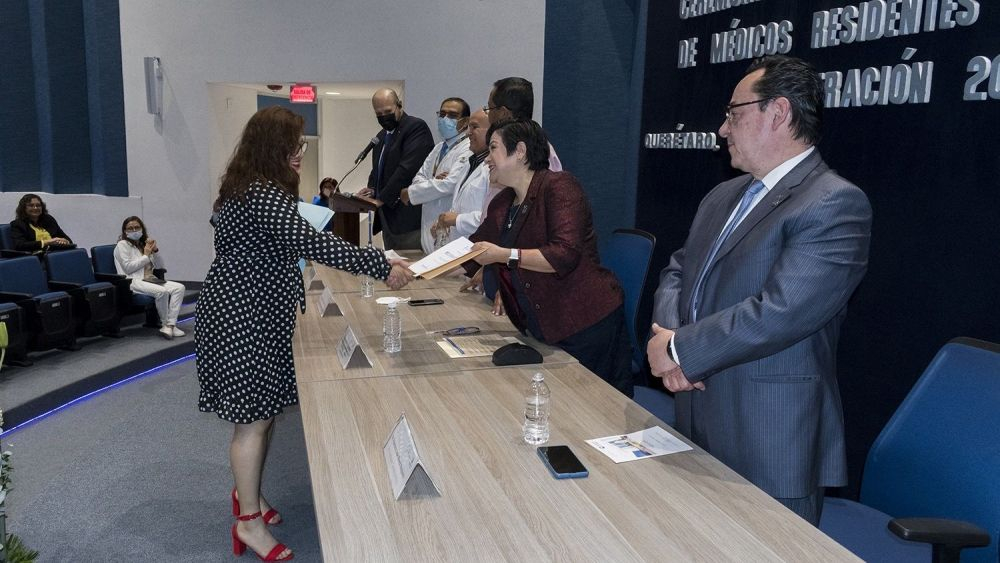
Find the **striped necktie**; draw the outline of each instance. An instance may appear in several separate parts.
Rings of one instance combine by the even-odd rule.
[[[692,322],[697,321],[697,313],[703,290],[706,276],[718,252],[725,241],[732,233],[748,212],[755,197],[765,186],[762,181],[756,180],[748,186],[742,197],[733,218],[726,226],[711,248],[707,258],[694,286],[691,318]]]

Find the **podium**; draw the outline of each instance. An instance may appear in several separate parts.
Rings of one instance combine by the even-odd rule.
[[[333,193],[329,199],[329,206],[335,213],[333,220],[333,233],[354,245],[360,245],[360,223],[359,214],[377,210],[379,205],[376,200],[348,193]]]

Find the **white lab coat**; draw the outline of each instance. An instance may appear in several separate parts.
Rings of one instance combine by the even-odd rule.
[[[421,246],[426,254],[434,251],[434,238],[430,232],[430,228],[437,220],[440,214],[450,209],[455,191],[466,175],[469,165],[469,158],[472,154],[469,148],[469,141],[467,137],[462,139],[449,149],[438,164],[438,159],[444,142],[438,143],[427,157],[408,188],[408,194],[411,205],[422,205],[421,220]],[[434,177],[444,171],[449,173],[445,178],[439,180]]]

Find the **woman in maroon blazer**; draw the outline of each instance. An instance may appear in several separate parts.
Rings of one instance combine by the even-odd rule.
[[[470,238],[478,249],[486,249],[474,261],[495,271],[506,313],[518,329],[571,354],[583,365],[628,396],[632,397],[632,379],[629,367],[631,350],[624,322],[623,292],[614,274],[600,265],[589,203],[578,181],[569,173],[548,171],[549,149],[547,136],[538,124],[529,120],[497,122],[488,132],[490,181],[507,187],[493,198],[480,227]],[[479,267],[471,261],[465,265],[470,274]]]

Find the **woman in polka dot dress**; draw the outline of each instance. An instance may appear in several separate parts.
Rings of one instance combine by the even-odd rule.
[[[297,213],[299,166],[307,145],[302,139],[303,119],[285,108],[273,107],[259,110],[247,124],[222,180],[216,203],[215,258],[197,302],[195,333],[198,375],[201,387],[198,408],[235,424],[229,455],[236,487],[232,493],[233,507],[239,521],[232,527],[234,553],[241,554],[247,545],[270,561],[292,559],[291,551],[274,539],[265,525],[278,523],[280,517],[260,494],[261,475],[275,418],[285,406],[298,404],[292,349],[296,309],[305,307],[303,283],[297,263],[301,256],[354,274],[366,274],[385,281],[394,290],[409,282],[405,261],[389,263],[379,249],[357,247],[331,234],[317,231]]]

